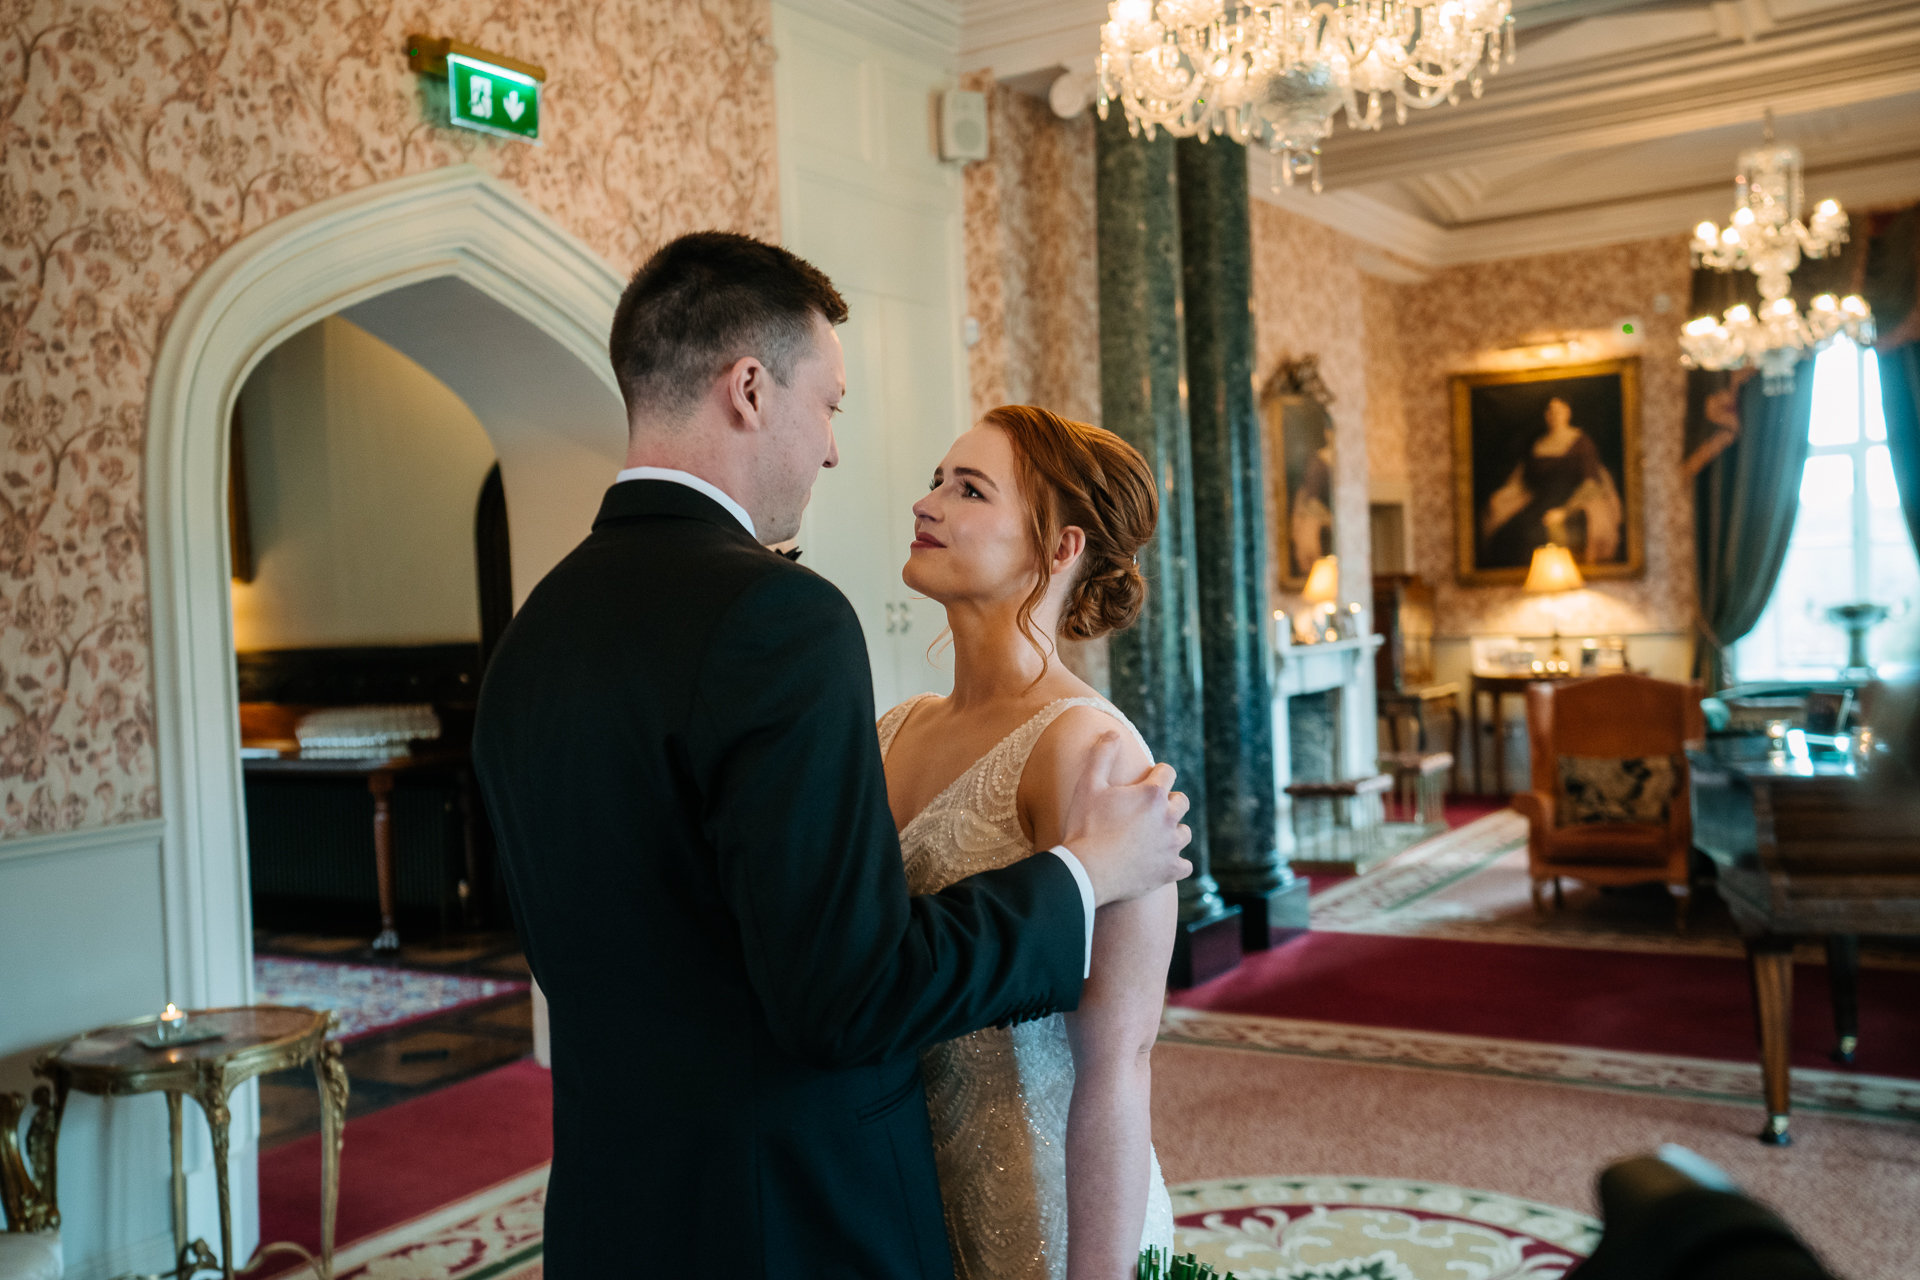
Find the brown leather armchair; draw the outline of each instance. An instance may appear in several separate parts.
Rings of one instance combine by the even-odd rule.
[[[1676,900],[1676,927],[1684,932],[1691,891],[1689,873],[1692,827],[1685,743],[1705,737],[1700,686],[1625,674],[1530,686],[1527,693],[1532,789],[1513,797],[1513,806],[1529,820],[1529,866],[1535,910],[1543,912],[1542,889],[1551,881],[1556,907],[1563,906],[1562,876],[1601,886],[1665,882]],[[1674,760],[1674,787],[1665,822],[1566,822],[1561,757],[1638,758],[1667,757]]]

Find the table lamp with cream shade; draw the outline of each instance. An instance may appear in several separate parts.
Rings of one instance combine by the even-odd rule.
[[[1337,555],[1325,555],[1316,559],[1312,565],[1302,591],[1302,598],[1314,607],[1311,613],[1311,641],[1336,638],[1331,634],[1331,617],[1338,595],[1339,574]]]
[[[1568,548],[1549,542],[1535,549],[1523,590],[1530,594],[1556,596],[1584,587],[1584,579]],[[1543,663],[1536,663],[1536,670],[1543,667],[1547,674],[1570,674],[1574,665],[1563,656],[1557,616],[1555,615],[1551,656]]]

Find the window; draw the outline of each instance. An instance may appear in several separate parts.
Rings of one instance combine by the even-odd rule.
[[[1733,646],[1733,666],[1739,681],[1834,678],[1847,661],[1847,634],[1824,616],[1830,606],[1861,601],[1888,605],[1894,614],[1868,633],[1868,660],[1890,675],[1911,666],[1920,655],[1920,564],[1902,515],[1888,445],[1874,352],[1840,338],[1816,357],[1809,455],[1802,475],[1799,509],[1780,577],[1756,628]]]

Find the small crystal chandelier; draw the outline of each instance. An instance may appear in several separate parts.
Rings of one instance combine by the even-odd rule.
[[[1771,110],[1768,110],[1762,147],[1742,152],[1738,161],[1736,207],[1726,229],[1704,221],[1697,227],[1691,246],[1693,263],[1723,271],[1752,270],[1763,300],[1757,315],[1744,303],[1728,309],[1720,320],[1704,315],[1685,324],[1680,341],[1684,367],[1726,371],[1753,364],[1761,369],[1765,394],[1782,395],[1792,390],[1795,367],[1804,354],[1819,351],[1841,332],[1857,343],[1870,343],[1875,333],[1869,308],[1860,296],[1819,295],[1803,317],[1790,295],[1790,276],[1804,257],[1821,258],[1848,240],[1848,219],[1837,202],[1828,198],[1815,207],[1810,224],[1802,222],[1802,152],[1791,144],[1775,144]]]
[[[1514,60],[1510,0],[1351,0],[1332,4],[1293,0],[1112,0],[1102,32],[1098,109],[1104,120],[1111,100],[1120,101],[1132,133],[1162,129],[1181,137],[1227,135],[1242,143],[1266,145],[1279,161],[1277,186],[1305,173],[1318,193],[1320,142],[1331,133],[1333,116],[1344,108],[1351,128],[1376,131],[1383,124],[1382,101],[1391,96],[1397,119],[1404,124],[1408,111],[1457,101],[1463,82],[1477,99],[1502,60]]]

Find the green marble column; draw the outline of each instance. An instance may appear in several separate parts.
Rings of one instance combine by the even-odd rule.
[[[1304,929],[1305,890],[1280,857],[1277,842],[1272,700],[1267,661],[1267,530],[1259,418],[1254,389],[1255,332],[1251,306],[1251,240],[1246,148],[1225,139],[1180,139],[1176,145],[1185,349],[1193,481],[1191,487],[1202,673],[1209,849],[1213,873],[1226,900],[1243,907],[1243,945],[1264,949],[1275,932]]]
[[[1180,885],[1183,944],[1228,914],[1209,869],[1209,833],[1191,456],[1184,378],[1179,209],[1174,140],[1163,133],[1154,141],[1129,136],[1122,111],[1096,124],[1096,187],[1103,424],[1142,451],[1160,481],[1161,503],[1157,535],[1138,555],[1150,592],[1140,621],[1110,641],[1111,691],[1114,702],[1132,718],[1159,758],[1178,769],[1178,787],[1191,798],[1193,875]],[[1219,969],[1188,947],[1197,979]]]

